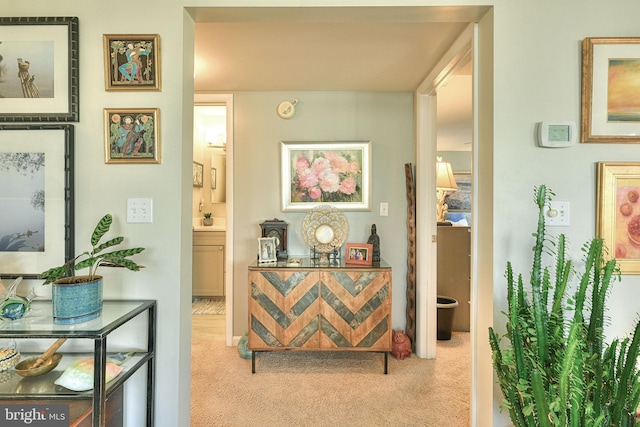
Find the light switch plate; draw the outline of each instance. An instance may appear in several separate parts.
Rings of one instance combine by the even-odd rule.
[[[127,198],[127,223],[153,223],[153,213],[152,198]]]
[[[388,216],[388,211],[389,205],[388,207],[388,202],[381,202],[380,205],[380,211],[379,215],[382,216]]]
[[[547,226],[570,226],[570,203],[566,201],[551,201],[549,206],[545,207],[545,222]]]

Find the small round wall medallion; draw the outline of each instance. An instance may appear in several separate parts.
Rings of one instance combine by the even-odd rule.
[[[279,104],[277,110],[277,114],[283,119],[288,119],[292,117],[295,113],[295,106],[298,102],[299,101],[295,100],[291,102],[289,101],[284,101]]]

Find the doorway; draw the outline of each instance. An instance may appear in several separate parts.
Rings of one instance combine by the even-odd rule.
[[[474,43],[483,42],[485,59],[481,59],[483,89],[474,88],[475,106],[481,105],[482,116],[480,129],[484,148],[474,158],[474,170],[478,170],[479,162],[483,167],[483,171],[478,180],[474,180],[474,199],[479,200],[478,193],[483,196],[477,210],[477,229],[482,230],[481,235],[476,236],[476,246],[480,240],[483,251],[478,251],[479,255],[473,267],[475,272],[481,270],[477,280],[483,279],[486,284],[481,291],[483,297],[475,298],[480,291],[475,288],[474,293],[475,305],[472,309],[473,321],[478,330],[486,330],[486,326],[492,323],[493,312],[492,307],[492,265],[491,260],[493,236],[493,228],[491,222],[491,216],[493,200],[492,193],[492,138],[493,108],[492,90],[493,70],[492,66],[493,42],[493,12],[476,14],[477,10],[472,7],[461,7],[453,14],[460,14],[458,22],[472,22],[476,19],[482,20],[483,37],[474,39]],[[472,343],[475,358],[473,364],[473,387],[474,413],[472,424],[485,425],[490,424],[492,407],[492,371],[487,359],[488,345],[478,345],[476,339]],[[218,14],[217,8],[196,8],[188,12],[199,22],[225,22],[234,18],[224,17],[224,9]],[[452,19],[452,15],[443,14],[445,8],[431,7],[417,7],[412,12],[417,15],[421,15],[421,19],[438,21],[438,17],[446,21]],[[434,210],[432,201],[435,196],[435,176],[422,188],[433,187],[433,193],[426,191],[424,195],[425,201],[423,214]],[[435,230],[435,211],[431,218],[433,225],[422,230],[426,241]],[[259,15],[263,20],[270,21],[274,18],[266,9],[264,15]],[[385,7],[384,14],[390,16],[395,7]],[[435,343],[435,306],[433,312],[434,338]],[[353,10],[367,11],[366,8],[354,7]],[[227,340],[232,340],[232,333],[227,333]],[[332,8],[316,8],[321,11],[328,11]],[[432,155],[435,164],[435,144]],[[231,269],[229,265],[226,274],[231,275]],[[231,286],[232,282],[228,277],[227,286]],[[376,13],[376,7],[368,10]],[[417,98],[416,104],[423,102]],[[477,117],[479,110],[474,110]],[[418,295],[419,300],[425,295]],[[482,91],[481,97],[476,96]],[[435,289],[433,296],[435,302]],[[229,219],[234,219],[230,214]]]
[[[435,357],[437,310],[437,247],[436,214],[433,204],[436,198],[436,177],[434,171],[437,159],[437,90],[466,63],[471,54],[472,103],[471,158],[470,173],[471,191],[471,250],[470,329],[471,351],[471,425],[490,425],[492,417],[492,396],[493,372],[491,368],[491,353],[485,331],[493,322],[493,225],[492,221],[493,199],[492,187],[493,167],[493,114],[493,47],[492,43],[493,17],[491,11],[478,23],[472,23],[451,47],[424,82],[416,91],[416,132],[417,136],[416,157],[416,188],[422,188],[417,197],[417,229],[423,238],[418,242],[419,266],[417,270],[417,281],[423,285],[419,288],[417,312],[419,327],[422,323],[424,329],[418,336],[427,338],[417,342],[417,353],[423,357]]]
[[[472,364],[471,337],[473,333],[471,325],[472,288],[473,283],[471,238],[473,234],[473,206],[472,201],[473,169],[473,129],[474,121],[472,108],[473,96],[472,56],[470,51],[460,62],[452,66],[452,72],[436,90],[436,147],[438,164],[449,167],[437,169],[436,191],[444,193],[439,221],[437,225],[436,274],[436,319],[437,358],[441,357],[441,345],[448,345],[461,350],[461,359],[470,373]],[[471,374],[462,381],[467,389],[471,391]],[[452,184],[458,189],[449,192],[445,187]],[[440,172],[444,170],[446,178],[443,182]]]
[[[233,94],[212,94],[194,93],[194,141],[199,141],[200,150],[194,142],[194,167],[202,166],[203,174],[202,187],[194,186],[193,207],[194,216],[192,220],[194,227],[200,222],[205,210],[212,214],[213,226],[205,229],[219,232],[224,230],[224,244],[218,241],[213,242],[209,251],[214,254],[217,264],[213,275],[222,267],[222,294],[224,298],[224,330],[225,342],[227,346],[233,345],[233,183]],[[220,328],[220,321],[215,319],[215,329]],[[197,150],[203,152],[198,156]],[[217,296],[221,291],[215,291]]]

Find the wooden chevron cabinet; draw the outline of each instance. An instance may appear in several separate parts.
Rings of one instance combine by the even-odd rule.
[[[257,265],[249,267],[248,275],[249,289],[249,323],[248,346],[254,352],[280,350],[338,350],[384,352],[386,373],[386,353],[391,350],[392,333],[391,310],[392,270],[387,266],[378,267],[345,265],[326,267],[306,267],[293,268],[272,265],[268,267]],[[255,373],[255,357],[253,370]]]

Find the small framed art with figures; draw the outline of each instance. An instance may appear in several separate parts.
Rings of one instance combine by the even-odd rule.
[[[105,139],[105,163],[109,164],[124,163],[160,163],[160,146],[158,132],[159,108],[121,108],[117,109],[105,108],[104,113]]]
[[[103,38],[105,62],[105,90],[110,91],[138,91],[143,90],[160,91],[160,67],[159,38],[158,34],[150,35],[121,35],[105,34]]]

